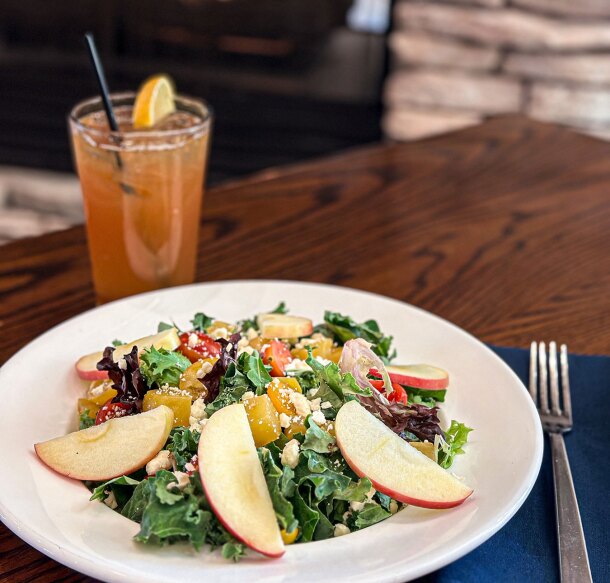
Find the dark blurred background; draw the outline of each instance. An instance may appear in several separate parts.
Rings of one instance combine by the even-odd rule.
[[[72,105],[97,91],[81,36],[88,29],[95,34],[112,91],[135,90],[146,76],[164,71],[173,77],[180,92],[205,98],[212,105],[216,116],[209,180],[214,183],[268,167],[309,158],[380,139],[381,91],[385,67],[385,32],[388,24],[389,0],[141,0],[2,0],[0,10],[0,164],[61,171],[72,170],[65,118]]]
[[[80,188],[72,170],[65,115],[76,102],[97,92],[81,35],[88,30],[94,31],[113,91],[135,90],[148,75],[165,72],[174,77],[179,91],[208,99],[216,114],[209,178],[211,184],[273,166],[302,161],[382,139],[417,140],[475,125],[492,115],[519,113],[536,119],[563,124],[599,138],[610,140],[610,0],[308,0],[0,0],[0,243],[61,228],[83,221]]]

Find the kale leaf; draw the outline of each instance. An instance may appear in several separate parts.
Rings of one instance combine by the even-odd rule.
[[[306,421],[308,428],[305,434],[305,438],[302,444],[302,450],[311,450],[324,455],[336,450],[336,439],[329,433],[318,426],[315,422],[311,420],[311,416],[309,416]]]
[[[263,447],[258,450],[259,457],[265,477],[266,482],[279,525],[288,533],[292,533],[298,526],[298,522],[294,515],[293,505],[287,498],[284,493],[287,489],[286,479],[282,471],[274,461],[268,449]],[[294,481],[291,488],[294,489]]]
[[[166,444],[165,448],[172,453],[176,462],[177,469],[181,471],[185,471],[185,465],[191,461],[198,451],[198,444],[201,433],[192,431],[186,427],[175,427],[170,433],[168,440]]]

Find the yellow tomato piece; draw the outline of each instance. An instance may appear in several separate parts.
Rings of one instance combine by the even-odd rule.
[[[284,544],[288,545],[293,544],[296,540],[299,534],[299,529],[295,528],[291,533],[287,533],[285,529],[281,529],[281,537],[284,543]]]
[[[197,375],[206,362],[212,368],[218,359],[214,357],[212,358],[207,358],[196,361],[183,372],[180,378],[179,385],[180,390],[188,392],[191,396],[191,399],[194,400],[200,397],[207,397],[207,389],[201,382]]]
[[[100,407],[96,404],[89,400],[88,399],[80,398],[77,403],[79,415],[83,413],[85,410],[88,411],[88,416],[91,418],[95,418]]]
[[[189,426],[189,422],[191,406],[191,397],[187,394],[183,394],[175,389],[170,389],[166,390],[161,389],[153,391],[148,391],[144,396],[142,410],[147,411],[163,405],[172,409],[174,413],[174,418],[173,427],[184,426]]]
[[[249,343],[251,347],[259,352],[261,352],[264,345],[269,345],[272,341],[272,339],[264,338],[260,336],[258,336],[249,341]]]
[[[287,438],[292,439],[295,435],[299,433],[304,435],[307,429],[305,425],[305,421],[299,417],[296,417],[291,420],[290,426],[284,429],[284,433]]]
[[[221,329],[225,329],[231,331],[236,327],[229,323],[222,321],[216,320],[210,325],[205,329],[206,334],[211,334],[217,330]]]
[[[334,346],[333,340],[330,338],[323,337],[313,339],[309,345],[312,349],[312,355],[314,358],[319,356],[320,357],[333,362],[338,362],[342,352],[342,347]],[[293,357],[302,360],[306,360],[308,356],[307,344],[300,348],[293,348],[291,352]]]
[[[250,398],[244,401],[244,405],[256,447],[261,447],[269,443],[274,441],[279,437],[281,430],[279,415],[270,399],[267,395],[261,395]]]
[[[276,377],[272,382],[267,385],[267,393],[278,413],[284,413],[290,415],[297,414],[294,406],[290,399],[291,392],[296,392],[303,393],[300,385],[296,379],[291,377]]]
[[[104,382],[106,383],[101,383],[94,387],[93,383],[89,390],[87,396],[89,400],[99,406],[101,406],[109,400],[113,399],[117,394],[116,389],[112,388],[108,382]]]

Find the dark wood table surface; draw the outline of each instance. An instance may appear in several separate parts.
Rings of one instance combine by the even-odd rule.
[[[494,119],[481,126],[419,143],[376,145],[301,165],[270,170],[211,190],[206,198],[197,276],[200,281],[246,278],[274,278],[333,283],[380,293],[420,306],[456,323],[488,343],[526,347],[532,339],[563,341],[575,352],[610,354],[610,145],[555,126],[539,124],[515,116]],[[0,247],[0,362],[54,325],[95,305],[84,231],[81,227]],[[75,581],[88,580],[30,548],[0,524],[0,581]]]

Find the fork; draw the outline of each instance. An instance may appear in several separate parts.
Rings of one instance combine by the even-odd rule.
[[[569,383],[568,356],[566,344],[560,346],[559,366],[556,342],[550,342],[548,356],[545,343],[532,342],[530,350],[530,375],[529,392],[538,409],[544,431],[549,435],[553,468],[561,583],[586,583],[592,581],[585,540],[570,468],[564,441],[563,434],[571,430],[573,425]],[[561,394],[559,386],[559,376],[561,376]]]

